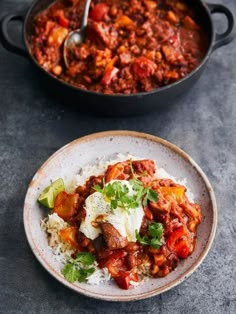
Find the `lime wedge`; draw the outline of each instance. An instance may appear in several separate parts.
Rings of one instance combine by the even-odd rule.
[[[53,190],[54,199],[55,199],[59,192],[60,192],[65,190],[64,183],[63,179],[61,178],[57,179],[56,181],[52,182],[51,187]]]
[[[44,190],[40,195],[38,199],[38,202],[42,205],[48,208],[53,208],[54,206],[54,195],[53,190],[50,186],[45,189]]]
[[[62,178],[60,178],[53,182],[52,183],[52,184],[45,188],[38,198],[38,202],[42,205],[48,208],[53,208],[55,199],[59,192],[63,191],[65,190],[64,186],[64,182]]]

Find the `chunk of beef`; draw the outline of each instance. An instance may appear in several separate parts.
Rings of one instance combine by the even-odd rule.
[[[90,32],[91,36],[93,36],[95,40],[98,39],[107,47],[111,49],[115,48],[117,44],[118,33],[116,29],[111,25],[107,25],[106,23],[102,22],[97,22],[93,21],[89,24]]]
[[[127,238],[122,236],[113,226],[112,224],[108,223],[101,223],[101,226],[100,224],[103,233],[104,239],[108,248],[111,249],[117,249],[124,248],[128,243]]]

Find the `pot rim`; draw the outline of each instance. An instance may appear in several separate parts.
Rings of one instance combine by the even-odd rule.
[[[155,94],[155,93],[165,91],[180,84],[185,82],[193,76],[205,65],[209,58],[213,50],[213,46],[215,39],[216,35],[215,34],[215,30],[213,22],[209,8],[206,2],[202,0],[198,0],[198,1],[204,10],[207,15],[210,26],[209,37],[209,45],[205,56],[198,66],[192,71],[181,79],[162,87],[157,88],[147,92],[134,93],[128,94],[107,94],[80,88],[67,82],[60,79],[50,73],[40,66],[31,52],[29,41],[28,42],[26,28],[31,12],[34,8],[36,4],[42,0],[34,0],[27,11],[26,15],[24,19],[24,26],[23,28],[24,32],[23,37],[24,41],[28,54],[30,58],[38,68],[50,77],[59,83],[73,89],[73,90],[97,96],[103,96],[107,98],[114,98],[114,96],[120,98],[129,98],[135,96],[141,98],[145,96]],[[57,0],[51,2],[53,3]]]

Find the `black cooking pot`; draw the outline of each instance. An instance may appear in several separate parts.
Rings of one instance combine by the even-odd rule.
[[[38,0],[33,2],[25,17],[20,14],[9,14],[2,19],[0,27],[0,39],[5,48],[12,52],[31,59],[35,65],[39,68],[40,72],[43,76],[43,82],[55,96],[59,96],[60,101],[70,104],[76,105],[78,109],[98,114],[113,116],[130,115],[141,114],[158,110],[161,105],[167,106],[174,103],[182,95],[187,93],[200,76],[212,52],[216,49],[231,42],[236,35],[235,16],[229,9],[222,5],[216,4],[207,4],[200,0],[191,0],[187,1],[195,11],[198,18],[198,22],[204,27],[209,39],[209,47],[205,57],[199,66],[187,76],[180,80],[171,84],[149,92],[125,95],[109,95],[80,89],[58,79],[47,72],[39,65],[30,52],[29,35],[32,31],[32,24],[35,15],[49,6],[55,0]],[[8,23],[14,20],[19,20],[24,22],[23,35],[24,45],[20,46],[13,42],[8,33]],[[228,21],[228,26],[226,31],[222,34],[216,33],[214,27],[211,14],[220,13],[225,15]]]

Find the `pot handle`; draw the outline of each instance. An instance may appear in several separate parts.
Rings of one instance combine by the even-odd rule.
[[[28,55],[25,45],[23,43],[21,44],[16,44],[11,38],[8,32],[8,26],[10,22],[14,20],[23,22],[24,21],[24,17],[22,15],[8,14],[1,20],[0,27],[0,40],[3,46],[9,51],[22,56],[27,57]]]
[[[220,34],[216,33],[215,41],[213,45],[213,51],[218,48],[229,43],[235,38],[236,34],[236,26],[235,22],[236,18],[232,11],[231,11],[226,7],[224,5],[218,4],[213,4],[207,3],[207,5],[211,14],[218,13],[224,14],[226,17],[228,22],[228,26],[226,31],[224,33]]]

